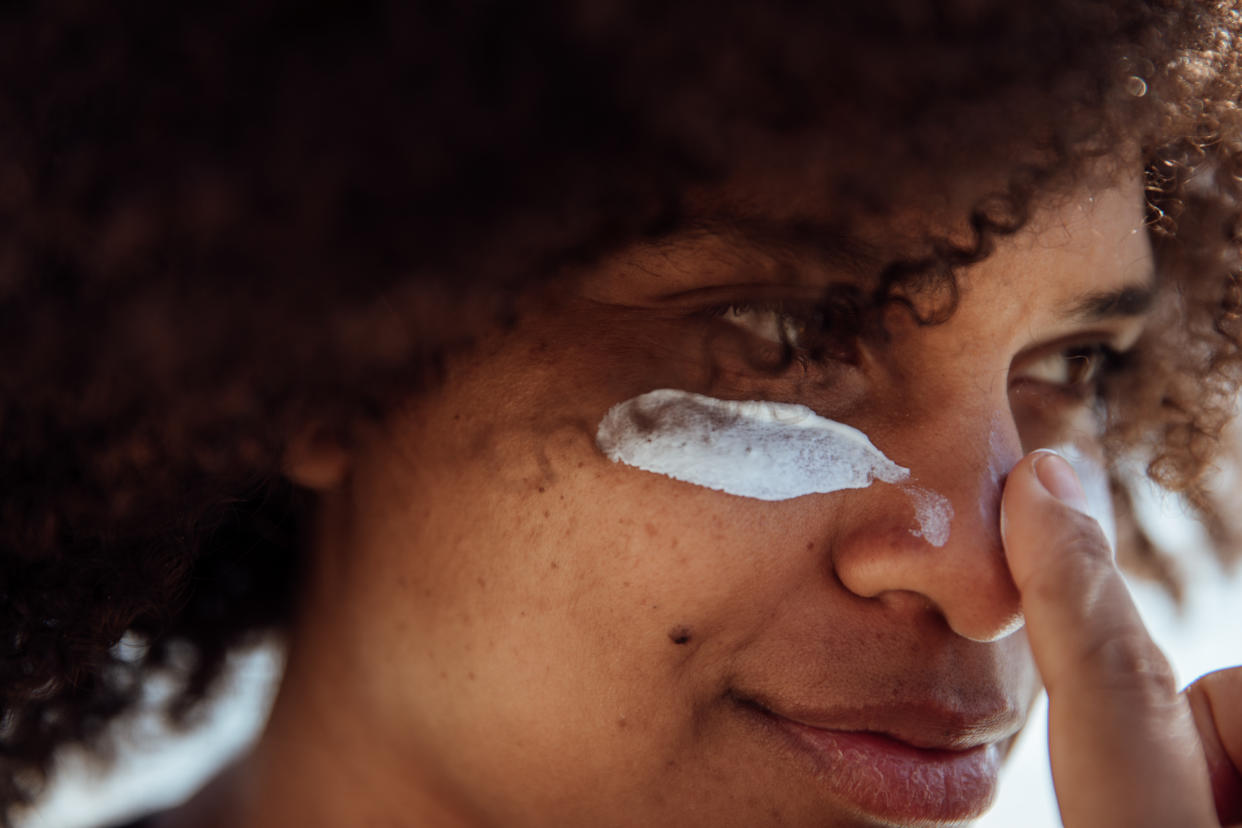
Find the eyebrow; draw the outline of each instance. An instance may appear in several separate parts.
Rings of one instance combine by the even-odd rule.
[[[1125,286],[1116,290],[1090,293],[1075,300],[1069,308],[1068,315],[1087,321],[1094,322],[1143,316],[1151,309],[1155,296],[1155,288],[1152,280],[1148,279],[1142,282]]]
[[[769,220],[753,216],[714,216],[700,220],[695,229],[741,242],[755,249],[771,253],[780,253],[816,262],[830,271],[857,277],[877,276],[890,257],[878,248],[844,231],[838,226],[812,222]]]
[[[842,274],[865,278],[874,276],[894,260],[878,248],[842,231],[838,227],[798,222],[769,221],[750,216],[733,216],[723,220],[718,217],[702,221],[696,229],[734,237],[763,250],[782,250],[797,256],[807,256],[829,269]],[[1094,322],[1141,317],[1149,312],[1156,296],[1156,275],[1152,270],[1136,281],[1114,290],[1093,292],[1080,296],[1071,303],[1065,315],[1087,322]]]

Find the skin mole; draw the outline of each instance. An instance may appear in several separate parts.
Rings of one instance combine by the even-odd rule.
[[[690,628],[683,625],[679,625],[670,630],[669,634],[669,638],[675,645],[684,645],[690,642],[692,636]]]

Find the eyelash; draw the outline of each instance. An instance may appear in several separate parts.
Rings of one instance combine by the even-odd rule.
[[[770,301],[725,304],[706,310],[709,316],[722,319],[760,341],[784,349],[786,360],[805,366],[829,363],[857,364],[857,322],[847,323],[839,331],[829,322],[825,309],[820,306],[774,300]],[[1127,355],[1104,342],[1089,342],[1060,348],[1028,361],[1026,368],[1011,384],[1035,385],[1077,402],[1090,402],[1100,398],[1103,384],[1124,365]],[[1033,375],[1032,368],[1059,356],[1068,376],[1065,382]],[[743,324],[741,317],[771,315],[769,331],[757,332],[753,317],[750,324]],[[805,344],[798,341],[806,336],[822,338]],[[1082,365],[1077,371],[1069,367],[1071,360]],[[1059,367],[1049,366],[1055,372]]]

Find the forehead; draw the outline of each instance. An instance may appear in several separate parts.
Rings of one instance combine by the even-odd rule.
[[[1024,297],[1046,296],[1059,307],[1072,306],[1084,312],[1109,312],[1105,298],[1112,295],[1114,304],[1127,305],[1126,296],[1151,293],[1155,278],[1150,238],[1145,228],[1145,203],[1141,176],[1134,176],[1105,187],[1084,188],[1058,197],[1041,205],[1021,231],[998,241],[994,254],[979,264],[975,278],[967,277],[967,284],[981,282],[985,277]],[[1137,309],[1117,306],[1112,311]]]

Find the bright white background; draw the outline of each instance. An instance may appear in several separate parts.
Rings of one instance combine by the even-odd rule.
[[[202,728],[188,738],[171,744],[148,727],[135,746],[124,753],[119,772],[101,778],[78,759],[67,762],[61,783],[20,828],[96,828],[117,818],[178,801],[197,787],[214,768],[248,744],[265,717],[280,664],[272,650],[259,650],[238,657],[225,703],[217,705]],[[1156,498],[1147,506],[1145,524],[1168,547],[1178,550],[1188,572],[1188,606],[1181,616],[1159,588],[1135,583],[1132,589],[1150,629],[1172,661],[1183,684],[1210,670],[1242,662],[1242,576],[1227,576],[1203,556],[1195,527],[1187,522],[1168,498]],[[1055,828],[1059,823],[1047,765],[1045,705],[1041,701],[1006,770],[995,809],[977,825],[981,828]]]

